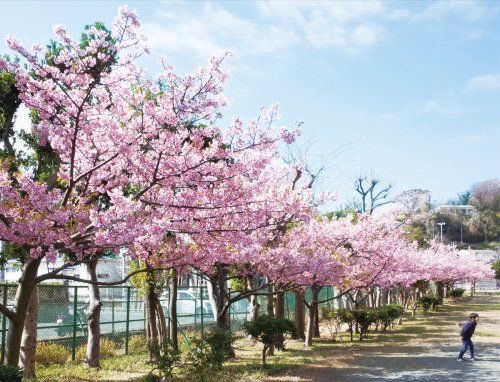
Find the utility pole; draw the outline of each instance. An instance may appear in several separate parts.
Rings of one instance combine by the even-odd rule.
[[[440,240],[442,244],[443,242],[443,226],[447,223],[443,222],[439,222],[437,223],[440,227]]]

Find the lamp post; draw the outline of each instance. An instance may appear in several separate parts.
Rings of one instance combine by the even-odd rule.
[[[440,227],[440,240],[442,244],[443,242],[443,226],[447,223],[443,222],[439,222],[437,223]]]

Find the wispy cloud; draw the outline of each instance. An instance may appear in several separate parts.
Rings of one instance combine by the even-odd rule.
[[[187,51],[199,57],[206,57],[230,49],[238,55],[256,55],[282,51],[299,46],[311,46],[318,49],[335,48],[348,53],[359,53],[363,50],[380,42],[385,37],[385,30],[375,18],[384,15],[384,3],[377,1],[364,2],[356,1],[337,2],[323,1],[293,2],[269,2],[257,2],[253,12],[257,17],[236,14],[230,7],[224,8],[219,4],[206,3],[196,9],[196,14],[192,9],[180,7],[170,12],[158,11],[160,21],[144,24],[144,31],[149,37],[149,43],[153,49],[164,51]]]
[[[466,89],[469,90],[491,90],[500,89],[500,72],[495,74],[488,74],[476,76],[471,78],[468,83]]]

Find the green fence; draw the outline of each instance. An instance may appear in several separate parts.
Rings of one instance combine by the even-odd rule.
[[[38,285],[39,313],[37,331],[37,341],[57,342],[64,345],[71,351],[73,360],[75,359],[77,348],[85,344],[87,340],[87,327],[86,312],[89,306],[88,296],[89,288],[84,286]],[[144,334],[146,329],[146,312],[144,300],[136,288],[128,286],[117,286],[113,287],[100,287],[101,303],[102,303],[100,324],[101,336],[113,340],[124,353],[128,354],[128,345],[130,337],[135,334]],[[177,311],[178,323],[181,334],[188,330],[203,332],[207,326],[213,325],[214,319],[206,286],[197,287],[179,287],[178,292]],[[232,330],[238,330],[248,316],[248,299],[243,299],[232,305],[230,311],[230,325]],[[16,285],[8,284],[0,284],[0,300],[8,307],[12,306],[16,290]],[[1,326],[0,356],[3,362],[7,332],[10,321],[6,317],[0,314]],[[295,306],[295,295],[288,291],[285,295],[285,315],[289,318],[293,318]],[[169,317],[169,293],[165,291],[160,298],[166,317]],[[258,301],[261,313],[266,311],[267,300],[265,296],[259,296]],[[333,292],[332,288],[324,288],[320,294],[320,299],[325,299],[331,297]]]

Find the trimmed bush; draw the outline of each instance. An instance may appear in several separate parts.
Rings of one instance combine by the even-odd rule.
[[[442,299],[437,296],[430,294],[426,294],[428,295],[423,295],[419,300],[418,304],[422,309],[424,312],[428,312],[430,309],[435,310],[437,310],[438,305],[442,304]]]
[[[16,367],[12,367],[3,365],[0,365],[0,382],[18,382],[22,381],[22,369]]]
[[[68,349],[62,345],[54,343],[44,342],[38,342],[36,348],[36,357],[35,359],[37,364],[45,366],[49,365],[58,364],[65,364],[70,357],[70,353]]]
[[[451,290],[449,294],[451,299],[456,300],[460,298],[464,296],[463,295],[465,291],[466,290],[462,288],[459,288]]]
[[[266,315],[262,315],[256,320],[243,323],[242,327],[245,332],[252,337],[261,341],[264,345],[262,356],[262,362],[264,367],[266,364],[266,352],[271,346],[275,346],[279,350],[284,350],[284,335],[287,334],[294,336],[296,335],[296,329],[294,323],[287,319],[281,319]]]
[[[129,338],[128,347],[128,349],[130,354],[135,354],[147,352],[148,348],[147,339],[145,336],[141,335],[134,335]]]

